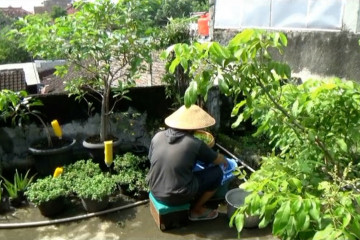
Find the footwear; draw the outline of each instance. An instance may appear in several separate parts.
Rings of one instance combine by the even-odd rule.
[[[199,215],[190,213],[189,218],[189,220],[193,221],[197,221],[210,220],[214,219],[218,217],[218,212],[215,208],[215,210],[211,209],[207,209],[203,214]]]

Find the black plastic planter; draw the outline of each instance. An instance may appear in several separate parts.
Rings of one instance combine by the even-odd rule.
[[[109,203],[109,196],[108,198],[107,196],[100,200],[94,200],[86,198],[81,198],[81,201],[84,208],[87,212],[97,212],[106,209]]]
[[[103,170],[107,170],[108,168],[105,163],[104,160],[104,143],[93,143],[89,142],[86,138],[86,140],[84,140],[82,144],[85,149],[87,149],[89,156],[94,162],[99,164],[100,168]],[[117,152],[121,143],[121,141],[119,140],[117,140],[113,142],[113,151],[114,157]]]
[[[57,198],[49,200],[49,201],[41,203],[38,207],[40,211],[41,214],[46,217],[54,217],[62,212],[65,208],[65,200],[63,196]]]
[[[34,158],[34,163],[35,167],[39,174],[43,176],[52,175],[57,167],[63,166],[74,162],[73,151],[73,147],[77,141],[75,139],[67,138],[63,137],[63,141],[64,145],[62,146],[56,146],[56,148],[43,149],[39,147],[39,144],[45,140],[40,140],[32,144],[29,148],[29,150],[32,154]]]

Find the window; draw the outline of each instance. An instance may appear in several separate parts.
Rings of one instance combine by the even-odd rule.
[[[335,30],[341,30],[343,25],[343,17],[344,7],[346,0],[217,0],[215,7],[215,23],[214,28],[227,29],[238,29],[251,27],[256,28],[293,29],[312,29]]]

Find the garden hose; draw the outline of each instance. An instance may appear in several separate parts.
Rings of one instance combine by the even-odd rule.
[[[216,146],[220,148],[223,151],[231,156],[235,160],[242,165],[252,172],[254,172],[256,171],[244,162],[238,158],[233,154],[229,151],[220,145],[221,144],[216,143]]]
[[[70,217],[65,218],[48,220],[32,222],[16,223],[6,223],[0,224],[0,229],[20,228],[29,227],[36,227],[55,224],[67,222],[84,219],[101,215],[117,211],[123,210],[129,208],[138,206],[149,202],[148,198],[147,200],[140,201],[126,205],[113,208],[97,212],[89,213],[81,215]]]

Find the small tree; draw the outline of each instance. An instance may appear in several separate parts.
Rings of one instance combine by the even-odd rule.
[[[53,20],[54,19],[55,19],[59,17],[65,16],[67,15],[67,11],[61,7],[59,6],[54,6],[52,9],[51,14],[50,14]]]
[[[164,49],[171,45],[178,43],[185,43],[189,44],[193,41],[190,30],[190,26],[191,22],[195,20],[195,18],[180,18],[178,19],[170,19],[167,25],[162,28],[162,31],[160,31],[159,38],[160,48]],[[190,81],[189,77],[182,66],[177,66],[175,74],[167,73],[163,76],[162,81],[166,87],[165,91],[166,93],[166,97],[171,99],[174,103],[175,107],[182,105],[184,93]],[[168,70],[170,63],[166,63],[165,69]]]
[[[129,88],[133,85],[138,72],[144,64],[144,60],[149,60],[148,36],[151,32],[147,29],[148,20],[146,15],[147,1],[131,0],[120,0],[116,3],[110,0],[98,0],[94,2],[78,2],[74,5],[78,11],[74,14],[58,18],[53,22],[49,16],[45,15],[29,16],[20,23],[24,27],[18,32],[23,38],[25,47],[36,56],[48,59],[62,58],[67,60],[67,64],[57,68],[56,74],[65,75],[71,67],[81,72],[82,76],[66,82],[66,89],[71,95],[75,94],[79,100],[91,95],[101,103],[100,143],[109,139],[109,117],[115,106],[121,99],[125,98]],[[113,90],[114,101],[110,102]]]
[[[235,101],[232,116],[237,118],[232,127],[236,127],[245,119],[252,118],[254,124],[258,126],[256,134],[267,134],[274,145],[274,152],[271,156],[263,157],[261,168],[251,175],[250,180],[240,186],[252,193],[246,197],[244,205],[237,210],[230,220],[230,226],[235,225],[240,235],[246,215],[258,215],[261,220],[258,227],[265,227],[272,223],[273,234],[284,239],[360,239],[359,208],[360,203],[359,184],[359,158],[358,137],[360,107],[359,100],[359,85],[353,82],[336,79],[325,81],[309,81],[299,86],[289,84],[283,85],[285,79],[290,79],[291,73],[289,66],[283,63],[274,61],[271,55],[273,51],[282,51],[287,44],[287,37],[282,33],[248,29],[235,36],[226,47],[216,42],[187,44],[177,44],[171,47],[162,56],[168,58],[173,51],[175,55],[168,70],[175,72],[176,67],[181,64],[193,79],[185,93],[185,104],[188,106],[193,103],[201,96],[206,99],[208,91],[214,84],[218,84],[220,90],[227,95],[234,97]]]
[[[208,0],[150,0],[149,3],[151,6],[151,11],[150,13],[156,25],[160,26],[164,26],[168,24],[170,19],[177,18],[185,18],[190,17],[192,12],[205,11],[209,11],[209,5]]]
[[[0,11],[0,64],[14,63],[21,62],[25,62],[31,60],[31,56],[29,54],[24,48],[20,47],[19,39],[13,38],[9,34],[14,27],[14,22],[18,19],[9,17]]]

